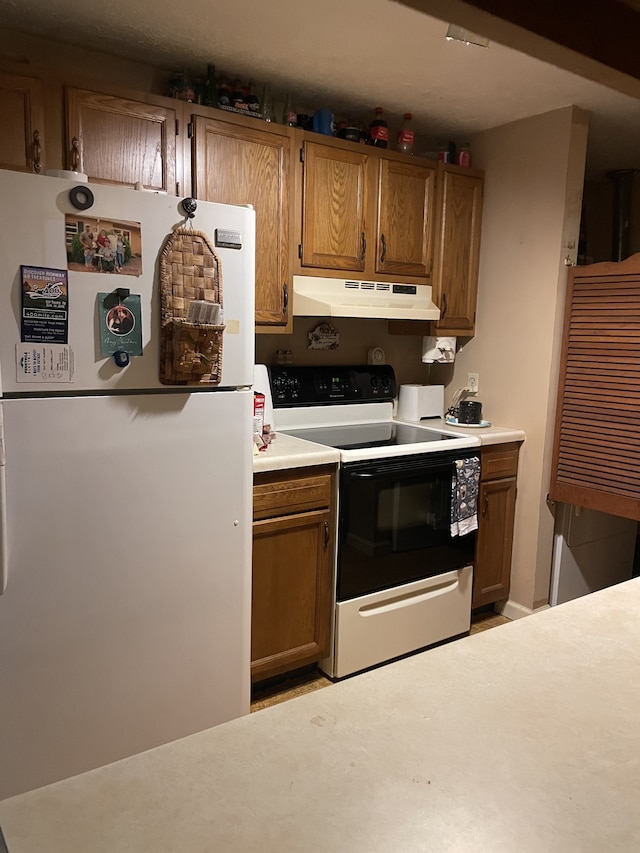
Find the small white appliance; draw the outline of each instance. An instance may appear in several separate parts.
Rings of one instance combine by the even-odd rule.
[[[0,597],[0,799],[38,787],[208,728],[249,712],[252,463],[251,438],[253,405],[255,212],[247,208],[198,202],[192,225],[216,245],[220,233],[234,235],[233,246],[215,248],[223,268],[224,323],[221,385],[204,389],[160,385],[160,292],[157,272],[160,249],[173,228],[185,222],[179,198],[98,184],[80,185],[91,190],[94,204],[81,210],[70,202],[77,180],[1,171],[0,194],[4,201],[0,236],[0,363],[3,391],[4,442],[0,446],[6,488],[0,496],[0,529],[6,530],[6,589]],[[75,376],[25,384],[17,380],[17,350],[21,337],[21,265],[68,270],[68,343],[75,355]],[[67,266],[67,249],[89,219],[139,227],[141,247],[138,276]],[[118,288],[140,295],[143,352],[123,368],[100,354],[99,294]]]
[[[405,421],[418,422],[423,419],[444,417],[444,385],[404,384],[400,386],[398,398],[397,418]]]

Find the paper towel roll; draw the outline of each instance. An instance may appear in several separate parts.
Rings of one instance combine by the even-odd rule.
[[[455,360],[457,337],[447,337],[423,336],[422,359],[423,363],[451,363]]]

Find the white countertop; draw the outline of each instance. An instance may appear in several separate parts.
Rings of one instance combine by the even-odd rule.
[[[254,473],[339,462],[340,455],[337,450],[279,432],[267,450],[259,452],[253,459],[253,467]],[[458,436],[468,436],[478,439],[482,445],[525,440],[525,434],[523,430],[494,426],[483,428],[456,427],[448,424],[441,417],[418,422],[419,425],[454,434]]]
[[[279,433],[266,450],[260,451],[253,458],[253,469],[254,473],[334,463],[338,464],[341,455],[338,450],[292,436]]]
[[[637,579],[497,628],[441,646],[146,753],[0,803],[0,821],[10,853],[228,853],[413,853],[417,851],[471,853],[626,853],[640,849],[640,726],[640,583]]]
[[[405,421],[409,423],[417,423],[422,426],[444,431],[460,436],[471,436],[480,440],[481,445],[514,442],[521,442],[525,440],[525,432],[521,429],[492,425],[487,427],[455,426],[450,424],[443,418],[431,418],[416,422]]]

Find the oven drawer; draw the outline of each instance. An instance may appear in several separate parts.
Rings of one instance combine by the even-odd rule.
[[[336,631],[333,676],[339,678],[468,631],[470,627],[472,580],[472,567],[467,567],[338,603],[336,607]]]

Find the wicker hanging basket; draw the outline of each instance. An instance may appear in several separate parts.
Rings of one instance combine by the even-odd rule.
[[[215,385],[221,382],[224,325],[189,322],[187,318],[190,303],[195,300],[219,304],[221,309],[223,305],[221,262],[205,234],[188,227],[181,227],[168,236],[163,247],[160,260],[161,316],[160,382],[174,385]]]

